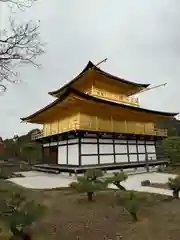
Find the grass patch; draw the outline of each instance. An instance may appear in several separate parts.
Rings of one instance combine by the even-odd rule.
[[[165,189],[169,189],[169,187],[167,183],[152,183],[148,186],[152,187]]]
[[[179,239],[180,230],[179,226],[180,218],[180,200],[163,201],[167,198],[161,195],[152,194],[148,194],[148,202],[140,209],[140,213],[139,215],[140,221],[136,223],[132,222],[131,216],[125,211],[123,207],[115,205],[114,198],[114,191],[104,191],[96,194],[95,199],[91,204],[87,200],[86,195],[71,193],[70,189],[66,188],[46,190],[37,190],[25,189],[7,181],[0,180],[0,189],[5,189],[9,191],[22,191],[29,199],[33,199],[47,206],[47,210],[44,218],[35,223],[31,228],[33,236],[33,240],[52,240],[58,239],[75,240],[77,236],[84,240],[104,240],[106,235],[110,239],[116,240],[118,235],[122,235],[122,239],[133,240],[143,240],[147,238],[155,240],[164,239],[162,240],[175,239]],[[3,230],[0,233],[0,239],[6,240],[10,237],[9,232],[4,225],[0,221],[0,228]]]

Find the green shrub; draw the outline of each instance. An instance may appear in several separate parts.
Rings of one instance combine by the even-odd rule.
[[[151,184],[152,183],[148,180],[143,180],[142,182],[141,180],[141,185],[144,186],[150,186]]]
[[[5,180],[9,178],[10,177],[6,174],[2,173],[0,173],[0,179],[1,179]]]
[[[173,197],[177,199],[179,199],[180,184],[180,176],[175,177],[177,178],[169,178],[168,183],[169,188],[173,191]]]
[[[102,170],[98,169],[91,169],[87,170],[84,174],[84,178],[85,176],[88,180],[92,181],[96,181],[95,180],[101,177],[103,177],[103,173]]]
[[[157,172],[164,172],[164,170],[165,170],[163,166],[159,166]]]
[[[125,173],[121,172],[114,172],[112,177],[107,177],[106,180],[107,184],[113,184],[118,188],[121,190],[126,190],[121,184],[122,181],[125,181],[128,177]]]
[[[18,239],[23,240],[25,239],[30,240],[31,238],[30,234],[29,234],[25,232],[25,228],[32,225],[32,223],[36,221],[43,213],[45,209],[43,205],[37,204],[33,201],[27,201],[26,197],[19,193],[13,192],[15,193],[11,193],[5,192],[7,193],[3,193],[3,197],[0,198],[0,208],[1,218],[7,225],[11,231],[13,236],[13,239]]]
[[[93,196],[95,192],[101,191],[106,189],[107,187],[107,182],[99,178],[103,176],[103,175],[102,171],[96,170],[97,169],[92,169],[85,172],[84,176],[78,177],[77,178],[77,182],[73,182],[69,185],[70,187],[71,188],[80,193],[86,193],[87,195],[88,201],[92,201],[93,200]]]
[[[133,191],[119,191],[116,195],[116,204],[123,206],[128,212],[132,217],[132,218],[134,221],[138,221],[138,214],[139,210],[142,205],[142,203],[146,201],[147,199],[147,195],[145,193],[141,193]]]

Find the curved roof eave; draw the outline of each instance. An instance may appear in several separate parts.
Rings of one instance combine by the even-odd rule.
[[[130,109],[135,111],[144,112],[160,115],[164,116],[165,117],[174,117],[180,113],[164,112],[162,112],[154,110],[144,109],[146,108],[141,108],[133,106],[123,104],[114,102],[112,102],[94,97],[81,92],[77,90],[72,88],[68,88],[65,93],[64,93],[60,99],[56,99],[56,100],[45,107],[41,109],[33,114],[25,118],[21,118],[22,121],[27,121],[41,113],[45,111],[54,106],[65,99],[70,93],[73,93],[78,96],[88,100],[92,100],[98,102],[99,102],[113,106],[118,106],[124,108]]]
[[[117,81],[127,84],[137,87],[147,88],[147,87],[151,85],[149,84],[143,84],[129,81],[122,78],[117,77],[106,72],[97,67],[96,67],[90,60],[84,69],[83,69],[81,73],[68,83],[66,84],[62,87],[54,91],[50,92],[47,93],[53,96],[57,94],[64,89],[68,87],[73,83],[83,76],[85,74],[86,74],[88,70],[94,68],[94,70],[100,73],[101,74],[111,78]]]

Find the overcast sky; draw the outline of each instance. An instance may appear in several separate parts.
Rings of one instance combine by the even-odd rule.
[[[46,53],[38,60],[43,66],[41,70],[37,70],[32,67],[21,68],[21,78],[23,83],[16,85],[10,85],[7,93],[0,97],[0,135],[4,138],[11,137],[15,134],[25,134],[31,129],[36,128],[38,125],[20,123],[20,118],[25,117],[54,100],[47,92],[57,89],[77,75],[85,66],[90,59],[96,63],[107,57],[108,61],[100,66],[102,69],[125,79],[142,83],[148,83],[155,85],[166,82],[169,84],[164,88],[159,88],[140,95],[141,106],[152,109],[164,111],[180,112],[180,0],[111,0],[40,0],[30,9],[27,9],[25,13],[20,12],[17,16],[25,21],[29,19],[36,20],[41,20],[41,38],[47,43],[46,48]]]

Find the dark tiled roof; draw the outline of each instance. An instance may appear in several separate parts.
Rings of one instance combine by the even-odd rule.
[[[79,79],[88,72],[88,70],[93,68],[93,69],[99,73],[112,79],[123,83],[126,84],[131,85],[135,87],[139,87],[146,88],[151,84],[142,84],[129,81],[122,78],[117,77],[110,74],[101,70],[101,69],[97,67],[90,61],[89,61],[87,65],[77,77],[76,77],[67,84],[55,91],[49,92],[50,95],[54,95],[66,88],[70,86],[72,84]]]
[[[143,112],[155,114],[164,116],[165,117],[173,117],[177,115],[178,113],[167,112],[163,112],[141,108],[133,106],[123,104],[114,102],[112,102],[94,97],[83,93],[77,90],[72,88],[68,88],[61,97],[60,99],[56,99],[55,101],[43,108],[31,115],[25,118],[21,118],[22,121],[27,121],[41,113],[49,109],[65,99],[70,93],[74,93],[76,95],[85,99],[95,101],[98,103],[102,103],[113,106],[124,108],[139,112]]]

